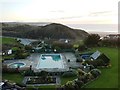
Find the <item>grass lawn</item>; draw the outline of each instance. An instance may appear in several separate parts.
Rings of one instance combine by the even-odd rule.
[[[63,84],[67,83],[67,81],[71,81],[77,78],[77,76],[73,76],[75,77],[63,77],[65,78],[61,77],[61,85],[65,85]]]
[[[3,79],[6,79],[12,81],[12,82],[21,83],[24,77],[22,75],[18,74],[14,74],[10,73],[12,74],[8,73],[3,73],[2,76]]]
[[[56,90],[55,87],[57,86],[53,85],[49,85],[45,86],[34,86],[36,87],[32,86],[27,87],[28,90],[33,90],[33,88],[36,88],[37,90],[37,88],[41,90]]]
[[[111,66],[112,64],[111,68],[107,69],[100,69],[102,73],[100,77],[96,80],[90,83],[85,87],[88,88],[117,88],[118,86],[118,49],[116,48],[110,48],[104,47],[100,47],[98,48],[93,48],[92,51],[94,51],[99,50],[100,51],[109,57],[111,61]]]
[[[24,77],[20,74],[13,74],[3,73],[2,76],[3,79],[6,79],[11,81],[12,82],[21,83]],[[61,83],[62,85],[66,83],[68,81],[73,81],[71,80],[78,78],[76,77],[71,77],[65,78],[61,77]],[[37,88],[41,88],[39,89],[43,88],[47,88],[45,89],[49,88],[48,89],[52,88],[50,89],[55,90],[55,87],[57,86],[53,85],[49,85],[47,86],[42,86],[34,87]],[[30,89],[31,87],[31,89],[32,90],[32,88],[34,88],[33,86],[29,86],[28,88]]]
[[[16,41],[14,38],[2,37],[2,42],[0,42],[0,43],[5,44],[10,44],[17,43],[17,39]]]

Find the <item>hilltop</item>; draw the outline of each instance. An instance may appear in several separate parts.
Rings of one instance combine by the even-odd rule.
[[[24,38],[39,39],[49,38],[54,39],[84,39],[87,35],[88,37],[88,33],[83,30],[78,29],[74,29],[64,25],[56,23],[52,23],[42,26],[37,26],[30,24],[32,25],[25,23],[2,23],[2,35],[5,36],[19,37]]]

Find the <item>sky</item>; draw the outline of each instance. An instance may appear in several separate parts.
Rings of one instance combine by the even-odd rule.
[[[13,22],[54,22],[59,23],[72,25],[73,24],[117,24],[118,22],[118,4],[119,0],[0,0],[1,14],[0,19],[0,21]]]

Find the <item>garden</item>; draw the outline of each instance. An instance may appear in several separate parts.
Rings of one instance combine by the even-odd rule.
[[[47,84],[45,85],[50,84],[56,84],[56,77],[48,76],[47,77],[43,78],[45,77],[28,77],[26,83],[25,84],[29,85],[30,84],[34,85],[35,84]]]

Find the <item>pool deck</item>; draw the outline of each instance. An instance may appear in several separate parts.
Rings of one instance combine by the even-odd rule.
[[[3,61],[5,62],[3,63],[8,65],[15,62],[24,62],[26,64],[25,67],[20,67],[23,68],[27,68],[31,66],[29,65],[32,65],[32,69],[36,72],[39,72],[43,70],[51,72],[58,72],[62,71],[60,72],[67,71],[68,71],[71,66],[73,68],[80,67],[80,63],[76,62],[76,58],[74,54],[69,52],[67,53],[58,53],[62,55],[62,57],[64,65],[65,68],[45,68],[41,69],[43,68],[39,69],[36,68],[39,62],[41,54],[39,53],[34,53],[30,55],[30,56],[25,59],[10,60]],[[68,62],[68,58],[70,61],[71,62]]]

